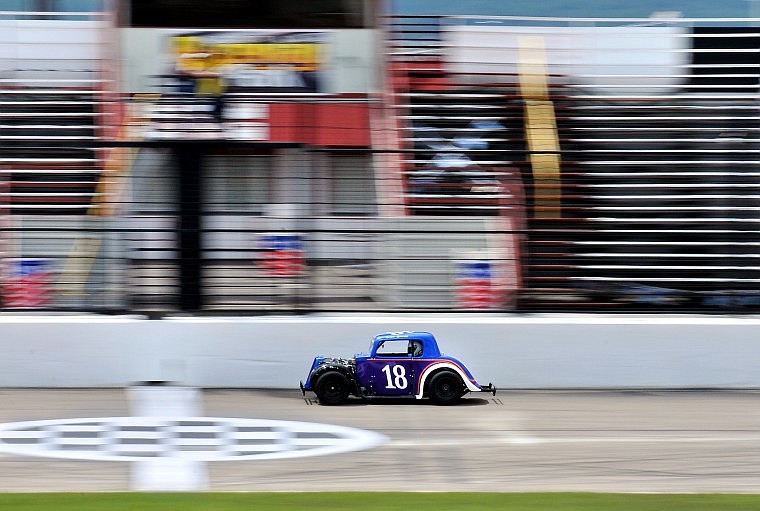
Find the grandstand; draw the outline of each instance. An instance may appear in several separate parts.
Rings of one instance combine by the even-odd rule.
[[[246,11],[238,1],[219,13],[190,0],[181,18],[167,15],[170,2],[134,3],[117,12],[4,12],[0,21],[12,37],[1,40],[0,99],[0,204],[3,309],[216,313],[297,313],[327,311],[634,311],[657,310],[720,312],[755,311],[760,307],[760,219],[760,111],[758,103],[760,37],[756,20],[663,18],[603,19],[383,15],[374,2],[293,2],[281,10]],[[226,85],[221,118],[214,95],[199,93],[192,85],[221,77]]]

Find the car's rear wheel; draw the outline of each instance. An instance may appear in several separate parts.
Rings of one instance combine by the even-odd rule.
[[[319,377],[316,383],[315,392],[320,402],[325,405],[338,405],[347,401],[350,391],[348,378],[343,374],[337,371],[328,371]]]
[[[455,403],[461,398],[465,391],[463,383],[460,377],[452,371],[447,370],[443,370],[434,374],[431,379],[429,387],[429,394],[430,398],[435,404],[442,405],[447,405]]]

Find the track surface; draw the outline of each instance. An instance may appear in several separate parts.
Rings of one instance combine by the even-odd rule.
[[[412,401],[353,402],[341,407],[322,407],[294,390],[209,390],[202,393],[204,416],[254,418],[325,423],[376,431],[390,438],[387,444],[367,451],[287,460],[221,461],[207,463],[209,491],[312,491],[335,490],[459,491],[724,492],[760,493],[760,392],[680,392],[630,391],[624,392],[578,391],[535,392],[511,391],[466,397],[459,406],[443,407]],[[0,491],[125,491],[130,489],[130,462],[60,460],[0,453]],[[0,389],[0,422],[130,415],[130,405],[123,390],[28,390]]]

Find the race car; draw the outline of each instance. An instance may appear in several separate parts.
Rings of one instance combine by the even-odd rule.
[[[374,337],[368,353],[358,353],[351,359],[315,356],[305,382],[300,382],[302,393],[313,391],[322,405],[338,405],[346,402],[351,395],[366,399],[386,397],[412,397],[417,399],[428,398],[436,404],[447,405],[455,403],[468,392],[490,392],[495,396],[496,390],[492,383],[482,387],[462,362],[453,357],[441,353],[435,338],[430,332],[407,332],[384,333]]]

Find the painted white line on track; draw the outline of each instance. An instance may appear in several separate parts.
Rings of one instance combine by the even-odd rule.
[[[590,437],[546,438],[536,439],[538,443],[548,444],[595,443],[739,443],[750,442],[755,443],[760,442],[760,435],[753,434],[751,435],[719,436],[690,436],[682,437],[660,436],[618,437]],[[504,439],[504,443],[511,443],[508,439]]]
[[[392,440],[388,443],[388,447],[395,448],[424,447],[468,447],[503,445],[522,445],[527,446],[549,444],[582,444],[597,443],[601,444],[632,443],[760,443],[760,434],[748,434],[746,435],[716,436],[687,436],[683,437],[671,436],[605,437],[586,437],[542,438],[529,435],[512,435],[503,437],[495,436],[486,436],[477,439],[467,438],[435,438],[420,440]]]

